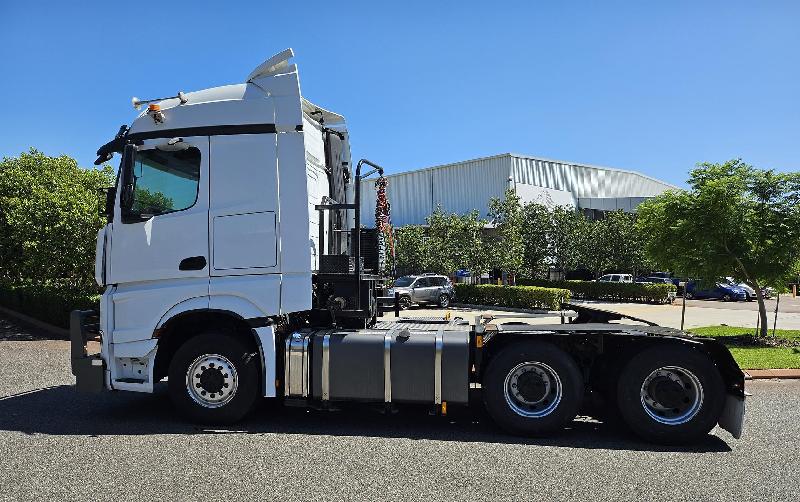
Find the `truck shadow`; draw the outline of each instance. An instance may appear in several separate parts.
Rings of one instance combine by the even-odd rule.
[[[423,407],[401,407],[397,413],[385,414],[372,407],[354,405],[335,412],[263,404],[244,421],[233,426],[208,427],[186,423],[174,412],[164,387],[159,388],[155,394],[105,393],[98,395],[78,394],[73,386],[59,385],[0,398],[0,430],[20,432],[26,434],[100,436],[114,435],[207,434],[288,434],[374,437],[549,446],[559,446],[575,448],[668,452],[726,452],[732,450],[726,442],[714,435],[709,435],[701,442],[688,446],[667,446],[644,443],[622,430],[588,418],[578,418],[560,434],[542,438],[522,438],[503,433],[480,410],[452,407],[448,417],[429,415]]]

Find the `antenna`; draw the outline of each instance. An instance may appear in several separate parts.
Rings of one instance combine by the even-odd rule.
[[[183,91],[179,91],[177,95],[168,97],[152,99],[148,100],[141,100],[134,96],[131,101],[131,103],[134,109],[137,110],[141,109],[141,106],[144,105],[155,102],[162,101],[169,99],[176,99],[176,98],[180,100],[180,104],[184,104],[188,102],[188,99],[186,95]]]

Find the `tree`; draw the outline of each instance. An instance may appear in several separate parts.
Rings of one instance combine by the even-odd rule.
[[[394,229],[395,261],[393,268],[399,275],[422,272],[428,270],[430,255],[428,251],[424,227],[416,225],[409,225]]]
[[[551,211],[547,206],[533,201],[522,206],[522,230],[523,252],[523,264],[524,274],[531,278],[547,278],[550,262],[549,257],[548,237],[550,233]]]
[[[764,285],[782,287],[796,271],[800,256],[800,173],[782,173],[754,168],[738,159],[719,164],[703,163],[690,173],[688,191],[669,191],[642,204],[638,209],[638,224],[643,236],[647,255],[661,267],[709,282],[717,281],[721,277],[730,276],[753,287],[757,296],[762,337],[767,335],[766,309],[761,289]]]
[[[449,275],[459,269],[467,269],[474,273],[481,273],[488,267],[486,258],[482,232],[485,222],[479,218],[477,210],[464,215],[447,213],[438,207],[426,220],[428,224],[427,233],[428,238],[427,242],[430,271]]]
[[[598,274],[610,269],[615,271],[636,273],[647,266],[643,248],[641,231],[636,224],[636,215],[619,210],[607,212],[602,220],[595,221],[592,234],[598,240],[594,252],[603,257],[599,261],[603,265],[596,270]]]
[[[507,189],[502,199],[492,198],[489,203],[489,219],[496,226],[496,231],[491,242],[491,248],[490,252],[495,266],[508,273],[517,275],[522,269],[524,261],[524,249],[523,232],[524,218],[519,198],[513,189]]]
[[[551,219],[548,241],[549,253],[552,264],[556,270],[563,271],[574,270],[587,262],[586,257],[589,253],[585,252],[589,235],[590,223],[584,216],[573,208],[568,206],[556,206],[550,211]]]
[[[98,189],[113,184],[113,172],[109,166],[98,169],[81,169],[75,160],[66,156],[51,157],[32,149],[16,157],[5,157],[0,163],[0,270],[1,278],[12,283],[30,282],[56,284],[85,289],[93,287],[93,268],[96,232],[105,223],[98,212]]]

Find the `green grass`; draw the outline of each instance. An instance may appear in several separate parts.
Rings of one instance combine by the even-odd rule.
[[[800,368],[800,347],[778,347],[744,346],[740,343],[734,344],[726,342],[725,338],[744,335],[753,335],[755,332],[754,328],[723,326],[707,326],[688,330],[693,334],[712,337],[717,339],[728,347],[737,363],[744,369],[771,369]],[[774,338],[795,341],[800,341],[800,330],[776,330]],[[769,330],[769,337],[772,338],[772,330]]]
[[[769,348],[755,347],[751,348],[735,347],[728,347],[734,358],[741,368],[746,369],[785,369],[790,368],[795,369],[800,368],[800,348],[796,347],[788,348]]]
[[[697,335],[713,337],[720,337],[746,335],[755,335],[755,328],[736,327],[720,325],[722,326],[710,326],[694,328],[690,328],[689,331]],[[800,340],[800,330],[790,330],[778,329],[775,333],[775,337],[790,340]],[[770,338],[772,335],[772,329],[769,329],[768,333]]]

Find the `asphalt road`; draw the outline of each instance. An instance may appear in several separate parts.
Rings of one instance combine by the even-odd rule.
[[[797,498],[800,424],[800,381],[761,381],[750,383],[746,431],[741,441],[718,429],[694,447],[661,447],[643,443],[602,423],[582,418],[558,436],[544,439],[522,439],[501,433],[479,413],[460,412],[446,418],[426,416],[425,411],[408,409],[390,417],[368,410],[327,412],[265,407],[235,428],[214,430],[186,424],[175,417],[164,391],[151,395],[112,392],[96,396],[78,395],[70,385],[67,341],[38,340],[27,331],[0,320],[0,500],[125,499],[202,500],[239,499],[290,500],[702,500],[788,500]]]

